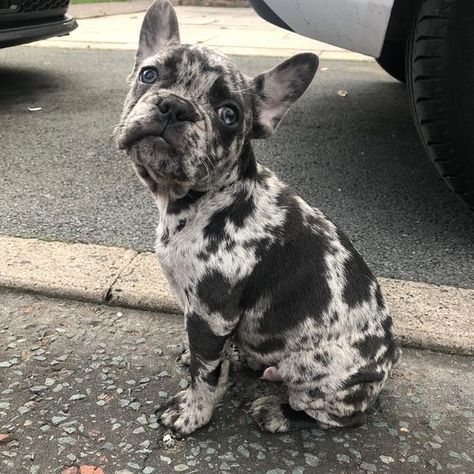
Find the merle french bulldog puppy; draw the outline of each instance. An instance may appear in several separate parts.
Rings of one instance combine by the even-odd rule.
[[[183,311],[190,352],[191,386],[175,396],[171,406],[162,413],[160,422],[181,434],[188,434],[208,423],[227,385],[230,341],[236,344],[252,368],[264,369],[264,378],[283,381],[289,391],[286,401],[270,396],[254,400],[250,412],[263,431],[282,432],[301,426],[325,428],[355,426],[364,422],[364,413],[381,391],[399,354],[392,332],[392,322],[376,280],[347,237],[318,210],[310,206],[271,172],[256,162],[250,139],[270,137],[292,104],[303,94],[317,72],[318,58],[313,54],[297,54],[257,77],[246,77],[228,57],[202,46],[180,44],[177,18],[169,2],[159,0],[150,7],[143,22],[129,93],[115,134],[120,148],[128,153],[141,180],[148,186],[160,210],[155,250],[171,287]]]

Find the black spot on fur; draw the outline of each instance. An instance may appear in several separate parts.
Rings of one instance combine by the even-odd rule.
[[[228,279],[216,269],[204,275],[197,285],[197,294],[200,300],[208,306],[210,312],[219,312],[224,318],[233,319],[240,315],[238,304],[240,297],[241,285],[232,285]]]
[[[333,312],[329,320],[329,323],[332,324],[336,323],[339,319],[339,315],[337,311],[333,311]]]
[[[345,263],[344,268],[345,284],[343,292],[343,298],[348,305],[352,307],[370,300],[371,296],[371,287],[375,280],[371,272],[359,253],[355,249],[350,241],[345,234],[338,230],[338,236],[342,244],[351,255]]]
[[[329,365],[329,361],[327,355],[327,353],[315,353],[313,357],[315,361],[319,363],[324,366],[328,366]]]
[[[216,335],[212,330],[207,322],[195,313],[189,313],[186,318],[186,326],[189,340],[191,355],[191,359],[190,370],[193,382],[198,375],[205,377],[208,374],[202,373],[203,367],[202,362],[216,360],[220,357],[226,341],[228,337]]]
[[[260,299],[264,297],[269,299],[271,306],[263,315],[260,321],[259,331],[265,334],[278,334],[291,329],[309,317],[319,319],[328,306],[332,293],[327,282],[324,258],[327,251],[327,243],[325,239],[313,232],[302,223],[301,212],[294,195],[289,189],[284,189],[278,197],[278,205],[288,213],[283,227],[273,230],[276,241],[268,245],[268,240],[262,240],[256,251],[259,261],[246,281],[241,301],[241,307],[245,310],[254,307]]]
[[[239,176],[241,180],[255,181],[257,178],[257,167],[255,157],[252,148],[248,142],[244,147],[238,162]]]
[[[176,229],[178,232],[182,230],[185,227],[186,223],[186,219],[180,219],[176,228]]]
[[[226,223],[230,222],[239,228],[243,227],[247,218],[253,213],[255,206],[252,196],[248,196],[245,191],[241,190],[235,197],[232,203],[218,211],[210,217],[208,223],[204,229],[204,236],[208,241],[207,251],[212,253],[216,251],[220,244],[225,240],[228,242],[231,241],[225,230]]]
[[[363,403],[369,399],[370,395],[370,391],[366,385],[361,385],[351,390],[349,394],[345,395],[343,399],[343,402],[355,408],[360,408]]]
[[[231,93],[229,89],[228,85],[224,77],[218,77],[215,81],[211,88],[209,92],[209,98],[211,103],[216,107],[226,100],[231,98]]]
[[[198,259],[203,261],[206,262],[208,261],[211,255],[211,253],[207,251],[206,252],[202,251],[200,251],[197,255],[197,257]]]
[[[170,240],[169,234],[169,230],[167,227],[163,232],[161,236],[161,242],[166,246],[168,245]]]
[[[159,82],[160,88],[164,89],[168,89],[172,87],[177,81],[179,68],[181,64],[182,60],[182,53],[178,50],[182,48],[178,48],[169,54],[164,61],[162,67],[159,68],[160,75]]]
[[[326,395],[320,388],[316,387],[317,388],[310,389],[308,392],[309,396],[316,399],[321,399],[325,398]]]
[[[222,363],[218,363],[220,364],[212,371],[206,375],[203,379],[207,383],[212,386],[217,386],[220,377],[221,371]]]
[[[373,335],[367,335],[366,337],[355,344],[356,347],[359,351],[362,357],[366,359],[374,359],[377,352],[378,352],[382,345],[385,345],[386,341],[386,338]]]
[[[352,375],[345,380],[342,384],[341,388],[346,389],[352,386],[360,384],[364,384],[383,381],[384,374],[373,370],[365,370],[361,369],[358,373]]]
[[[178,214],[188,209],[202,197],[206,193],[204,192],[190,190],[183,198],[172,201],[168,204],[167,211],[168,214]]]

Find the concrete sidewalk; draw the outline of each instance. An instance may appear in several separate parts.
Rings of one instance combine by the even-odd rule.
[[[181,313],[169,289],[165,278],[154,255],[150,252],[140,253],[124,248],[81,244],[73,244],[0,236],[0,285],[7,288],[47,295],[149,310]],[[395,322],[396,333],[403,346],[426,348],[459,354],[474,355],[474,331],[472,321],[474,310],[474,290],[381,278],[380,282]]]
[[[32,295],[10,293],[0,289],[0,336],[5,343],[0,344],[0,472],[14,474],[126,474],[219,473],[294,474],[329,473],[472,473],[474,433],[474,369],[472,358],[406,349],[366,425],[353,429],[325,431],[310,429],[275,435],[260,432],[248,414],[248,403],[260,396],[283,393],[279,384],[259,380],[258,374],[235,364],[230,378],[231,385],[208,426],[181,440],[158,424],[156,415],[174,394],[189,384],[189,371],[175,363],[183,333],[182,319],[170,315],[51,299]]]
[[[125,1],[119,1],[105,2],[89,3],[69,4],[68,13],[69,14],[77,19],[94,18],[106,16],[135,13],[146,11],[152,2],[152,0],[129,0]]]
[[[322,59],[357,60],[373,60],[366,56],[348,51],[314,40],[303,37],[270,24],[263,20],[250,8],[178,7],[175,8],[178,16],[182,43],[201,44],[218,49],[227,54],[258,56],[286,56],[305,51],[316,52]],[[79,27],[68,36],[32,43],[31,47],[53,47],[136,50],[138,38],[144,12],[106,16],[79,20]]]

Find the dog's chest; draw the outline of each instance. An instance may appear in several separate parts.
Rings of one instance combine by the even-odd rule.
[[[170,282],[174,291],[181,293],[187,288],[193,285],[198,276],[203,270],[202,262],[199,261],[198,256],[203,244],[202,240],[197,238],[197,231],[191,232],[187,230],[178,231],[176,222],[171,222],[161,221],[157,229],[157,237],[155,247],[156,254],[164,272]]]

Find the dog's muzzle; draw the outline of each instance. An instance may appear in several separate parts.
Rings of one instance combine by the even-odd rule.
[[[120,149],[128,149],[143,138],[153,136],[162,138],[167,143],[167,132],[190,123],[198,121],[200,117],[193,104],[188,101],[174,95],[159,98],[152,104],[149,116],[146,121],[140,120],[136,120],[126,127],[124,132],[117,142]]]

